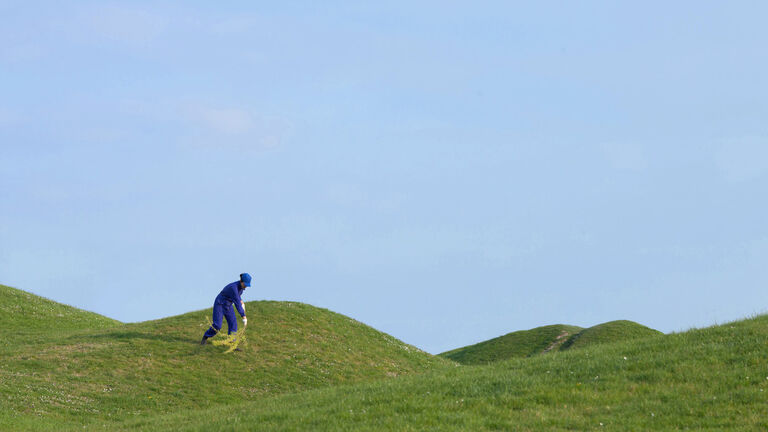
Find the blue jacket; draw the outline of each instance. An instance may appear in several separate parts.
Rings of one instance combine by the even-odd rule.
[[[244,289],[240,287],[240,280],[226,285],[216,298],[215,302],[229,308],[234,302],[234,304],[241,316],[245,317],[245,312],[241,303],[241,295]]]

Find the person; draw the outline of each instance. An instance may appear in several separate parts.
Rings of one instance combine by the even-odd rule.
[[[211,327],[205,332],[200,343],[202,345],[206,345],[206,340],[219,332],[222,325],[222,318],[225,317],[228,325],[228,335],[237,332],[237,322],[233,307],[233,303],[243,319],[243,325],[247,327],[247,321],[244,302],[240,299],[244,290],[251,285],[251,277],[247,272],[240,275],[240,280],[231,283],[225,286],[216,298],[213,307],[213,321]]]

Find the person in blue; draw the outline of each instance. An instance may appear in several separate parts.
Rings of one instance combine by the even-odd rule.
[[[200,343],[201,345],[205,345],[207,339],[218,333],[222,325],[222,318],[225,317],[228,325],[228,335],[237,332],[237,322],[233,307],[233,303],[243,319],[243,325],[247,327],[247,321],[244,302],[240,299],[244,290],[251,285],[251,277],[247,272],[240,275],[240,280],[231,283],[225,286],[216,298],[213,307],[213,319],[212,326],[205,332]]]

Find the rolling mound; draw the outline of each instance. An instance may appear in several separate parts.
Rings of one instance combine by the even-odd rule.
[[[555,349],[569,338],[583,330],[579,327],[559,324],[535,328],[530,330],[517,331],[473,345],[452,350],[438,355],[463,364],[473,365],[484,364],[517,357],[525,357],[538,354]]]
[[[150,431],[169,428],[186,431],[231,429],[234,423],[244,430],[326,431],[349,430],[401,431],[408,430],[475,431],[519,430],[524,431],[655,431],[690,430],[705,431],[755,431],[768,429],[765,410],[768,399],[768,381],[765,366],[768,355],[768,315],[699,330],[613,343],[591,345],[587,348],[497,362],[486,366],[460,367],[406,378],[283,395],[232,407],[226,411],[227,417],[217,416],[214,409],[129,420],[125,428]]]
[[[604,323],[585,329],[569,338],[561,347],[561,350],[585,347],[591,345],[616,342],[663,334],[660,332],[632,321],[622,320],[617,320]]]
[[[301,303],[261,301],[246,303],[249,319],[246,344],[241,352],[223,354],[225,347],[199,345],[200,337],[208,325],[209,309],[158,320],[99,328],[62,333],[31,343],[18,343],[7,346],[0,360],[0,429],[13,423],[14,418],[42,417],[47,422],[75,422],[92,417],[137,415],[186,409],[195,409],[262,398],[270,395],[340,384],[361,382],[421,372],[440,366],[448,366],[447,362],[343,315]],[[70,315],[77,317],[79,312],[101,324],[106,321],[70,307]],[[18,298],[26,303],[38,301],[35,296],[21,294]],[[20,307],[5,299],[4,308],[15,310]]]
[[[5,337],[23,336],[38,333],[50,334],[54,332],[113,327],[122,324],[118,321],[98,314],[66,305],[17,289],[0,284],[0,326],[7,331]]]
[[[438,355],[465,365],[477,365],[484,364],[521,357],[527,357],[555,351],[561,351],[605,343],[617,342],[662,334],[661,332],[631,321],[621,320],[600,324],[586,329],[579,327],[560,324],[538,327],[533,329],[513,332],[505,335],[469,346],[458,348]]]

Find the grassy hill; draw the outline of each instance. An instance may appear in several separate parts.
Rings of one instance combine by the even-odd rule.
[[[575,334],[562,344],[561,350],[576,348],[580,348],[591,345],[641,338],[651,336],[660,335],[661,332],[631,321],[623,320],[617,320],[604,323],[583,330]]]
[[[657,331],[631,321],[622,320],[604,323],[585,329],[579,327],[560,324],[540,327],[528,330],[514,332],[469,346],[458,348],[438,355],[465,365],[477,365],[490,363],[517,357],[525,357],[575,348],[579,348],[602,343],[609,343],[662,334]]]
[[[42,333],[48,335],[52,332],[69,331],[84,329],[100,329],[113,327],[120,324],[120,322],[100,315],[55,302],[27,292],[6,286],[0,284],[0,327],[4,329],[13,329],[4,338],[16,337]]]
[[[583,330],[579,327],[559,324],[540,327],[528,330],[514,332],[470,346],[458,348],[439,355],[462,364],[473,365],[490,363],[515,357],[525,357],[556,349],[569,338]]]
[[[132,420],[124,426],[138,430],[158,430],[164,428],[194,431],[234,429],[242,430],[317,431],[354,430],[399,431],[435,430],[448,431],[488,431],[499,430],[532,431],[591,431],[608,430],[625,431],[670,430],[749,431],[768,430],[765,408],[768,403],[768,315],[752,319],[678,334],[653,336],[620,342],[594,345],[580,349],[555,352],[550,355],[511,359],[484,366],[462,367],[394,380],[330,388],[280,396],[253,403],[247,402],[235,406]]]
[[[61,320],[70,313],[74,321],[94,319],[94,328],[72,324],[69,330],[42,326],[25,337],[4,344],[0,357],[0,430],[277,430],[476,431],[505,430],[767,430],[765,410],[768,402],[768,316],[666,336],[629,322],[612,322],[579,331],[565,340],[573,342],[566,349],[552,348],[549,354],[499,360],[486,365],[467,367],[428,354],[344,316],[304,304],[285,302],[249,302],[249,344],[240,353],[222,354],[224,347],[197,346],[209,309],[154,321],[132,324],[121,323],[5,289],[10,295],[0,297],[1,310],[17,310],[17,300],[63,309]],[[541,335],[579,329],[550,325],[536,332],[515,336],[532,347],[541,345]],[[22,320],[5,320],[8,335],[25,328]],[[627,328],[636,330],[643,337],[625,338]]]
[[[133,324],[123,324],[6,287],[11,295],[1,297],[2,310],[16,312],[33,310],[42,313],[37,335],[28,335],[7,343],[0,358],[0,430],[19,429],[58,429],[60,424],[85,424],[89,426],[146,415],[221,406],[230,403],[260,399],[272,395],[334,385],[363,382],[448,367],[449,363],[345,316],[304,304],[288,302],[246,302],[249,318],[248,341],[242,352],[223,354],[224,347],[197,344],[207,325],[208,309],[163,319]],[[25,319],[6,319],[3,323],[5,331],[11,334],[28,331]],[[51,332],[42,318],[52,313],[60,327]]]

